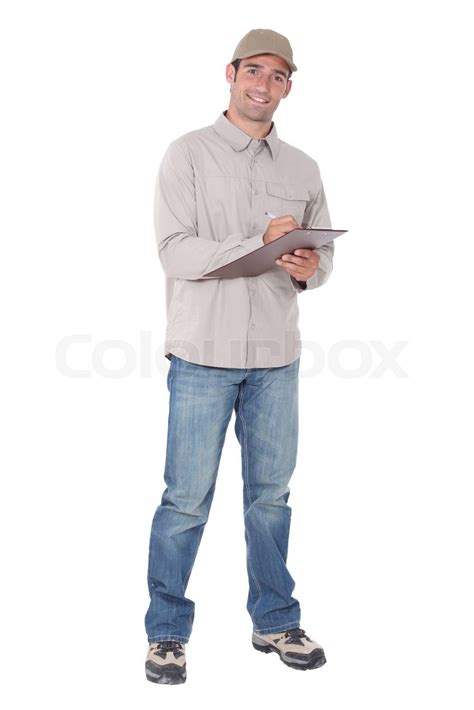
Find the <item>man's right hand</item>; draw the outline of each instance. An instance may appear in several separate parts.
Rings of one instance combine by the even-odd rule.
[[[295,219],[291,214],[282,216],[271,219],[263,238],[264,245],[270,242],[297,228],[300,228]]]

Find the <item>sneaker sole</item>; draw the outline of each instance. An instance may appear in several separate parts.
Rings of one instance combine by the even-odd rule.
[[[146,677],[150,682],[161,684],[183,684],[186,680],[186,670],[185,665],[183,668],[173,665],[169,665],[165,667],[161,668],[157,666],[151,661],[147,661],[145,665]]]
[[[319,668],[327,662],[323,649],[314,649],[312,653],[309,656],[307,661],[301,660],[299,661],[286,655],[270,644],[259,644],[252,640],[253,647],[257,650],[267,654],[273,652],[277,653],[284,664],[292,668],[300,670],[307,670]]]

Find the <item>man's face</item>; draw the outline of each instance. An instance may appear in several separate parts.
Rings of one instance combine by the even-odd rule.
[[[292,83],[288,78],[289,68],[285,61],[276,55],[268,54],[262,54],[242,59],[234,83],[235,71],[231,63],[226,66],[226,78],[231,86],[231,95],[229,108],[233,108],[243,118],[259,122],[266,122],[271,121],[273,115],[279,104],[280,100],[289,94]]]

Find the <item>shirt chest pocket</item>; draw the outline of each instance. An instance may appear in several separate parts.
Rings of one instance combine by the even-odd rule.
[[[300,226],[302,225],[307,204],[310,199],[309,189],[300,185],[271,182],[266,182],[267,202],[266,210],[277,217],[288,215],[292,215]]]

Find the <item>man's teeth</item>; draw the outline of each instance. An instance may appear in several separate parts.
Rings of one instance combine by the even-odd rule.
[[[268,103],[268,101],[251,95],[247,95],[252,99],[255,100],[261,103]]]

